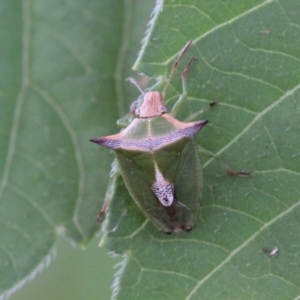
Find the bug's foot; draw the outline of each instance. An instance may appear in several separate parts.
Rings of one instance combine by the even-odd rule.
[[[242,176],[251,177],[251,171],[237,171],[231,170],[231,169],[227,167],[225,170],[228,175],[233,176]]]

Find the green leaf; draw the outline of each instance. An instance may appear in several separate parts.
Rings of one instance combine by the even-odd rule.
[[[138,70],[152,76],[166,78],[177,55],[190,38],[195,41],[181,62],[181,70],[191,55],[198,59],[191,69],[188,84],[188,102],[180,115],[181,119],[202,108],[211,101],[217,100],[218,104],[205,114],[204,118],[209,120],[210,126],[206,126],[199,135],[199,142],[203,147],[218,153],[222,159],[234,169],[252,170],[252,178],[228,177],[215,161],[203,158],[204,176],[204,190],[200,215],[198,224],[192,231],[185,234],[164,235],[156,230],[130,198],[121,178],[117,180],[116,190],[107,216],[106,233],[101,243],[118,253],[125,253],[125,258],[120,268],[115,284],[114,297],[120,299],[298,299],[300,292],[300,230],[299,145],[300,89],[300,65],[299,38],[300,34],[299,1],[294,0],[284,1],[182,1],[171,0],[158,3],[143,49],[135,65]],[[170,108],[181,92],[180,71],[178,71],[168,92],[168,104]],[[275,256],[269,255],[274,247],[278,247],[279,253]]]
[[[142,37],[154,3],[150,0],[147,5],[141,5],[138,1],[42,0],[26,0],[22,1],[0,0],[0,38],[1,42],[0,73],[0,133],[1,137],[0,164],[1,175],[0,184],[0,299],[5,298],[51,261],[58,233],[76,245],[85,246],[100,228],[95,219],[105,195],[112,155],[108,152],[90,143],[89,139],[98,135],[104,135],[118,130],[115,121],[128,110],[129,103],[135,98],[136,90],[132,87],[127,88],[124,79],[130,74],[129,69],[137,55]]]

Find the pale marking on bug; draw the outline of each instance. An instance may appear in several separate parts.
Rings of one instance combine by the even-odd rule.
[[[155,176],[156,180],[154,184],[153,184],[151,188],[153,192],[158,199],[160,201],[162,205],[167,207],[172,205],[174,198],[174,184],[170,182],[164,178],[155,161],[154,160],[155,172]]]

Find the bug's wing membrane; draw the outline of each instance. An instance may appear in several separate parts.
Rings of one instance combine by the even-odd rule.
[[[200,205],[199,201],[195,201],[195,197],[200,201],[202,184],[202,172],[199,160],[194,143],[193,139],[186,138],[157,151],[151,153],[145,152],[132,151],[129,156],[128,151],[117,150],[116,153],[119,164],[126,172],[122,172],[123,178],[131,196],[139,207],[154,224],[158,228],[167,233],[177,232],[190,230],[194,225]],[[153,184],[157,181],[156,165],[161,172],[164,179],[169,182],[174,186],[174,198],[171,206],[167,206],[162,204],[153,191]]]
[[[137,205],[152,222],[160,229],[163,227],[156,220],[161,220],[161,215],[160,211],[161,207],[164,207],[158,199],[152,189],[152,187],[155,182],[155,166],[153,158],[153,155],[146,152],[132,151],[130,152],[117,149],[116,154],[119,165],[122,170],[122,176],[126,186],[131,196]],[[171,154],[168,158],[170,162],[172,161],[176,163],[175,156]],[[176,170],[176,166],[172,168],[174,173]]]
[[[159,208],[165,215],[163,226],[163,231],[168,232],[177,232],[190,230],[194,226],[199,211],[203,180],[202,168],[201,166],[194,139],[186,138],[175,144],[168,146],[173,149],[177,149],[177,158],[176,169],[173,174],[174,190],[174,198],[173,205],[165,208],[161,207]],[[165,161],[171,150],[167,147],[165,150],[165,159],[157,159],[158,165],[165,170],[169,170],[169,166],[164,164]],[[165,175],[168,179],[168,174]]]
[[[181,153],[181,157],[178,162],[178,167],[174,181],[175,189],[175,197],[180,204],[184,205],[189,208],[189,213],[186,213],[186,217],[187,223],[193,227],[199,212],[203,186],[203,173],[202,168],[197,150],[194,139],[191,139],[186,145],[183,149]]]

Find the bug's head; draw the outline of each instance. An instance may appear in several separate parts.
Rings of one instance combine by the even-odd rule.
[[[144,99],[142,105],[135,111],[136,115],[140,118],[147,118],[159,116],[163,114],[168,112],[167,108],[164,104],[161,97],[160,93],[156,91],[152,92],[148,92],[144,95]]]

